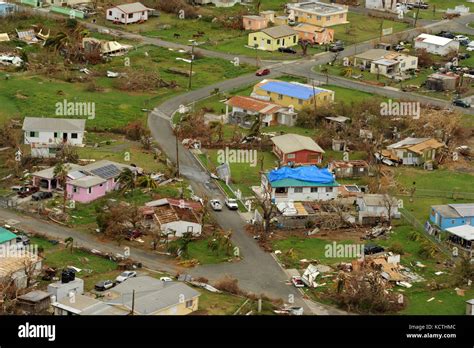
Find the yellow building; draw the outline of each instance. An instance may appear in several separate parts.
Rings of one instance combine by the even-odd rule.
[[[310,1],[298,3],[290,4],[287,5],[290,15],[288,16],[296,22],[311,24],[317,26],[325,27],[348,23],[347,19],[348,7],[344,5],[334,4],[330,4],[319,2],[313,2]]]
[[[290,47],[294,46],[298,44],[298,33],[287,25],[282,25],[264,29],[258,32],[250,33],[248,37],[248,46],[255,47],[262,50],[271,51],[275,51],[282,47]]]
[[[271,102],[285,107],[292,108],[299,111],[306,107],[310,107],[312,108],[329,104],[334,101],[334,91],[295,82],[287,82],[269,79],[268,80],[264,80],[254,86],[252,95],[257,98]]]

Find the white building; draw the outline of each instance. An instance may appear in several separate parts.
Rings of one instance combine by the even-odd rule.
[[[42,118],[30,117],[25,117],[23,124],[24,140],[24,144],[31,144],[31,157],[41,157],[46,158],[55,157],[57,149],[64,144],[76,146],[82,146],[83,144],[85,129],[85,119]]]
[[[400,216],[398,209],[398,201],[394,197],[384,194],[366,194],[356,199],[356,203],[359,213],[359,223],[364,223],[364,220],[368,218],[373,218],[388,219],[389,215],[393,218],[399,218]]]
[[[107,9],[106,15],[106,19],[111,21],[118,22],[124,24],[130,24],[148,20],[148,10],[152,10],[137,2],[136,3],[126,4],[120,5]]]
[[[451,39],[433,35],[423,33],[418,36],[414,40],[414,45],[415,49],[425,49],[429,53],[445,56],[446,55],[453,51],[458,52],[460,45],[458,41]]]
[[[369,9],[379,10],[384,11],[396,12],[397,8],[397,0],[366,0],[365,3],[365,7]]]

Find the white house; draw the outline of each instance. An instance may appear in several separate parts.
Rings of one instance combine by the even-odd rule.
[[[329,172],[327,168],[320,169],[315,166],[305,166],[296,168],[284,167],[274,170],[267,174],[262,174],[260,192],[255,192],[259,195],[264,197],[270,195],[273,203],[289,202],[325,201],[337,198],[339,191],[339,185],[334,179],[333,174]]]
[[[396,12],[397,8],[397,5],[398,1],[396,0],[366,0],[365,3],[365,7],[369,9],[371,9],[383,11],[387,11]]]
[[[111,21],[118,22],[124,24],[130,24],[144,21],[148,20],[148,12],[150,9],[138,2],[133,3],[120,5],[107,9],[106,15],[106,19]]]
[[[423,33],[418,36],[414,39],[414,45],[415,49],[425,49],[429,53],[445,56],[452,51],[458,52],[460,45],[458,41],[451,39],[433,35]]]
[[[85,129],[85,119],[42,118],[30,117],[25,117],[23,124],[24,140],[24,144],[31,144],[31,153],[32,157],[39,157],[48,158],[55,157],[57,150],[61,145],[66,144],[76,146],[82,146],[83,144]]]
[[[393,218],[399,218],[400,216],[398,209],[398,201],[394,197],[384,194],[366,194],[356,199],[356,203],[359,213],[359,223],[364,223],[364,219],[371,219],[375,218],[388,219],[389,215]]]

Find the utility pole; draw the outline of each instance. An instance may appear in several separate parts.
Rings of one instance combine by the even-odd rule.
[[[178,132],[175,127],[175,137],[176,155],[176,162],[177,170],[176,177],[179,178],[180,176],[179,158],[179,149],[178,136],[179,132]],[[179,127],[177,124],[176,127]]]
[[[258,69],[260,65],[259,63],[258,48],[258,44],[255,44],[254,46],[256,54],[256,66]]]
[[[417,21],[419,16],[420,6],[421,6],[419,2],[416,13],[416,15],[414,23],[414,28],[416,28]]]
[[[135,299],[135,290],[133,290],[132,295],[132,306],[130,315],[134,315]]]
[[[380,25],[380,40],[382,40],[383,32],[383,25],[384,21],[382,18]]]
[[[192,86],[192,81],[193,69],[194,53],[195,41],[193,40],[191,40],[191,60],[190,65],[189,80],[188,89],[190,90]]]

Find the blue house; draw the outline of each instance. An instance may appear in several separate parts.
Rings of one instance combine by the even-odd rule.
[[[448,228],[455,227],[463,225],[474,225],[474,203],[468,203],[466,204],[459,204],[437,205],[431,207],[430,217],[429,219],[432,224],[434,224],[443,230],[445,230]]]
[[[15,11],[15,5],[10,3],[5,3],[7,2],[0,1],[0,16],[5,16],[11,14]]]

